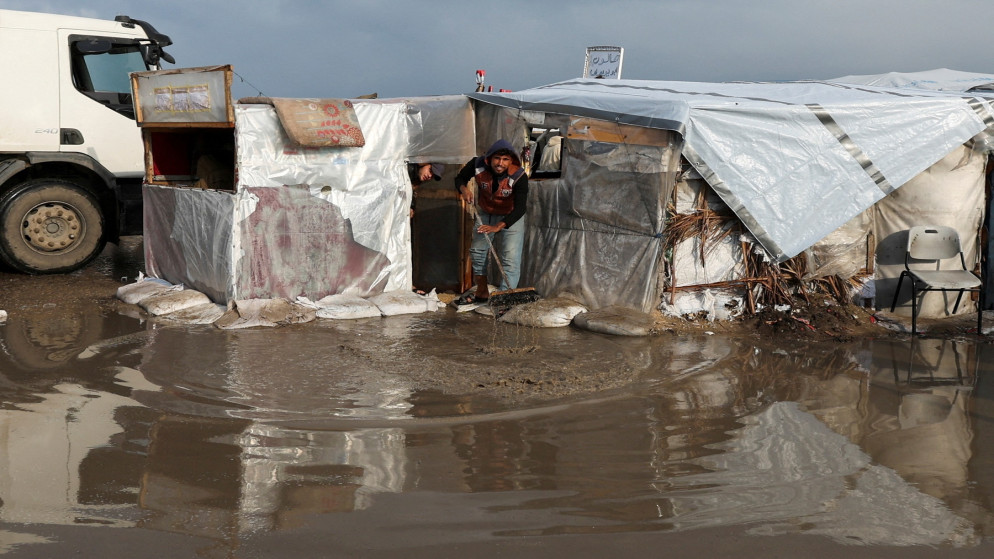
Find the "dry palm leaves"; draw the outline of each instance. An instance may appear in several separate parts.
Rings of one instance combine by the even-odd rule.
[[[773,307],[793,304],[798,296],[809,303],[809,291],[827,294],[840,303],[848,302],[853,291],[859,288],[866,273],[847,279],[836,276],[831,276],[804,281],[807,270],[807,257],[802,254],[779,264],[772,263],[762,250],[755,250],[751,243],[742,240],[743,275],[738,279],[701,285],[683,286],[671,286],[671,291],[708,288],[745,288],[746,300],[749,313],[754,314],[758,305]],[[709,208],[700,208],[690,214],[675,214],[671,205],[670,212],[671,218],[666,227],[665,250],[671,255],[677,244],[690,239],[699,239],[700,260],[704,261],[710,253],[726,239],[743,231],[742,227],[733,214],[717,212]]]

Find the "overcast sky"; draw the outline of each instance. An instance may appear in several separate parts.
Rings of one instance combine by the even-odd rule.
[[[168,50],[180,67],[232,64],[235,72],[234,97],[260,94],[277,97],[351,97],[374,92],[384,97],[462,93],[474,90],[476,69],[485,69],[487,86],[518,90],[581,76],[587,46],[608,45],[624,47],[623,78],[690,81],[763,81],[832,78],[844,75],[918,71],[943,67],[971,72],[994,73],[990,28],[994,20],[994,0],[571,0],[505,0],[487,3],[463,0],[59,0],[0,0],[0,7],[111,19],[120,13],[148,21],[175,42]]]

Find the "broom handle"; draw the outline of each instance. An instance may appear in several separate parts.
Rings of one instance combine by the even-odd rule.
[[[496,252],[492,242],[488,234],[482,233],[486,239],[492,256],[497,265],[505,285],[510,286],[499,257]],[[470,207],[471,212],[473,215],[478,226],[483,226],[481,219],[478,214],[475,201]]]

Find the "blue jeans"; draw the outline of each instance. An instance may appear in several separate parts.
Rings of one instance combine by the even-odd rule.
[[[524,242],[524,217],[513,225],[495,234],[489,234],[493,242],[506,276],[506,283],[502,276],[499,290],[513,289],[517,287],[521,271],[521,260]],[[474,275],[486,275],[486,262],[489,251],[489,246],[485,234],[476,232],[475,226],[470,251]],[[478,214],[483,225],[496,225],[504,216],[490,214],[478,208]]]

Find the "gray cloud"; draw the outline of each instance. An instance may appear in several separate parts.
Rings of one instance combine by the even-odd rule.
[[[345,97],[375,92],[385,97],[462,93],[475,88],[475,69],[486,69],[489,86],[518,90],[580,76],[586,46],[613,45],[625,47],[624,74],[626,78],[694,81],[781,80],[837,77],[841,75],[923,70],[942,67],[979,72],[993,71],[984,42],[994,6],[989,0],[947,0],[943,2],[908,2],[901,0],[848,0],[826,1],[767,0],[761,3],[730,0],[570,1],[506,0],[498,4],[478,4],[452,0],[395,1],[219,0],[152,2],[131,0],[31,0],[0,0],[1,8],[41,11],[110,19],[121,13],[149,21],[176,42],[170,50],[181,67],[232,63],[236,71],[235,96],[262,94],[289,97]]]

